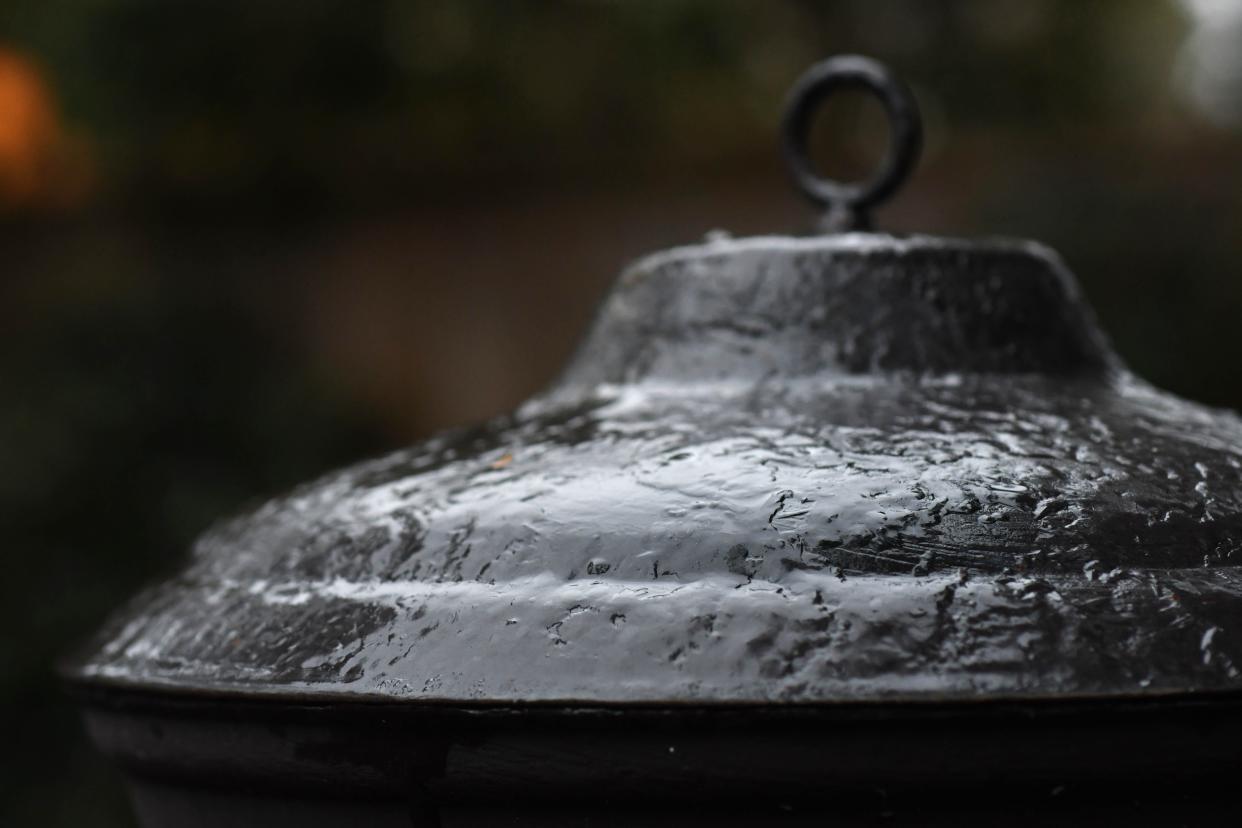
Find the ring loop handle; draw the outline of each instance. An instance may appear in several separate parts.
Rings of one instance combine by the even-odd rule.
[[[864,56],[842,54],[817,63],[799,78],[790,91],[782,124],[782,150],[787,166],[796,186],[812,202],[827,209],[822,223],[829,232],[870,229],[870,209],[891,197],[904,182],[916,164],[922,147],[922,124],[917,104],[907,87],[882,64]],[[889,145],[876,173],[867,181],[860,183],[844,183],[818,176],[808,157],[808,140],[814,112],[832,93],[849,88],[861,88],[876,94],[883,106],[889,119]]]

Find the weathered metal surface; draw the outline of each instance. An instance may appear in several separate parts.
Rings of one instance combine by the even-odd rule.
[[[826,238],[720,241],[655,255],[624,274],[581,353],[559,384],[508,418],[448,435],[327,477],[207,534],[185,574],[148,592],[122,613],[72,671],[79,681],[181,690],[313,698],[486,702],[649,703],[826,702],[910,698],[943,701],[1004,697],[1133,696],[1241,688],[1242,421],[1151,389],[1119,365],[1057,259],[1034,244],[982,244],[861,234]]]

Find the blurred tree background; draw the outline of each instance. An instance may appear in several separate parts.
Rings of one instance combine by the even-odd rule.
[[[803,230],[811,216],[788,186],[774,146],[784,91],[809,63],[834,52],[865,52],[889,63],[916,88],[928,127],[924,160],[910,185],[878,218],[891,231],[1037,237],[1063,252],[1130,364],[1163,387],[1219,406],[1242,407],[1242,340],[1233,338],[1242,295],[1242,0],[960,0],[527,2],[6,0],[0,8],[0,536],[9,574],[0,581],[0,705],[10,746],[0,806],[0,825],[132,825],[117,777],[90,750],[50,665],[143,582],[175,569],[191,539],[213,519],[328,468],[512,406],[554,376],[619,267],[638,254],[724,228],[739,234]],[[818,141],[829,172],[863,172],[884,145],[883,123],[869,103],[856,103]]]

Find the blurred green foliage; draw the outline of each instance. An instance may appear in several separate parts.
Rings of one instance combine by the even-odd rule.
[[[0,36],[36,54],[48,66],[69,117],[88,125],[100,146],[105,182],[128,199],[156,206],[302,207],[374,209],[407,199],[409,189],[494,181],[504,187],[587,177],[623,179],[638,171],[711,165],[766,151],[788,80],[821,55],[860,49],[879,55],[937,99],[941,119],[963,130],[979,125],[1050,130],[1085,121],[1103,122],[1150,106],[1166,85],[1170,57],[1185,27],[1172,3],[1154,3],[1139,12],[1126,0],[975,0],[971,2],[717,2],[713,0],[430,2],[306,0],[293,9],[275,0],[153,2],[149,0],[9,0]]]
[[[928,120],[927,159],[895,217],[909,229],[1030,236],[1057,246],[1080,276],[1124,356],[1147,377],[1180,393],[1221,405],[1242,406],[1242,346],[1231,336],[1242,301],[1242,136],[1207,125],[1183,104],[1175,90],[1188,23],[1178,3],[1123,0],[844,0],[840,2],[710,2],[706,0],[459,2],[212,0],[6,0],[0,11],[0,47],[27,56],[44,72],[66,129],[89,146],[92,187],[68,206],[16,206],[0,220],[0,531],[9,572],[0,585],[5,636],[0,641],[0,697],[6,730],[19,746],[0,786],[0,825],[124,825],[130,820],[117,780],[90,751],[51,674],[51,662],[143,581],[174,570],[189,541],[212,519],[327,468],[407,438],[410,412],[377,413],[347,382],[367,360],[333,368],[315,360],[306,342],[345,335],[317,329],[287,263],[318,255],[311,242],[403,210],[503,225],[547,192],[595,193],[602,205],[618,194],[642,200],[715,180],[758,181],[764,190],[784,188],[773,150],[775,126],[787,85],[814,59],[842,50],[875,54],[913,82]],[[478,303],[508,272],[479,239]],[[556,366],[554,347],[515,382],[529,392]],[[570,245],[572,234],[552,225],[515,244]],[[382,254],[365,249],[340,272],[364,273]],[[428,292],[453,274],[412,272]],[[488,384],[463,368],[460,386],[483,394]],[[464,352],[481,333],[467,329],[446,353]],[[581,221],[609,223],[615,214],[603,207]],[[509,403],[500,391],[481,405]]]

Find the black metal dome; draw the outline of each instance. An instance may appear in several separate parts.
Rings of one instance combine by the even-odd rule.
[[[992,695],[1133,694],[1242,687],[1242,644],[1226,632],[1242,612],[1242,582],[1234,555],[1242,541],[1242,421],[1153,390],[1119,366],[1055,255],[1035,245],[849,234],[819,239],[762,238],[710,243],[654,255],[625,272],[577,359],[557,386],[496,423],[446,436],[324,478],[206,535],[186,573],[137,601],[79,668],[80,677],[178,689],[447,701],[684,702],[831,701],[906,696],[944,700]]]
[[[401,797],[409,778],[436,779],[441,793],[481,785],[526,794],[552,777],[593,781],[573,728],[605,721],[608,762],[677,744],[702,753],[678,791],[727,789],[738,774],[712,764],[713,744],[758,750],[767,764],[753,776],[808,791],[851,784],[922,756],[916,778],[939,785],[989,771],[994,753],[972,749],[935,757],[912,721],[942,736],[963,726],[1022,737],[1029,777],[1199,768],[1237,750],[1142,712],[1118,725],[1091,714],[1098,741],[1078,752],[1065,746],[1065,704],[1098,701],[1127,705],[1231,698],[1242,686],[1242,421],[1148,387],[1115,357],[1058,256],[1033,242],[978,242],[846,232],[811,238],[718,239],[649,256],[624,272],[564,377],[511,415],[333,474],[207,533],[183,574],[146,592],[120,613],[66,674],[92,701],[97,740],[145,773],[163,774],[179,750],[125,717],[158,709],[203,764],[230,778],[336,779]],[[501,779],[488,763],[452,765],[463,711],[514,715],[543,706]],[[313,722],[326,709],[370,719],[363,747],[355,723],[326,737],[276,735],[221,711],[248,702],[301,710]],[[884,88],[893,117],[912,118],[912,103],[873,64],[850,61],[813,72],[792,112],[843,78]],[[864,227],[874,189],[810,187],[811,196],[829,200],[829,226]],[[902,129],[878,186],[888,188],[908,170],[918,131]],[[191,702],[215,710],[226,737],[167,715],[168,706]],[[627,791],[673,770],[633,759]],[[1034,704],[999,725],[978,703]],[[717,729],[741,705],[757,715],[723,741]],[[885,746],[872,765],[849,759],[872,736]],[[1212,725],[1218,734],[1239,734],[1236,705]],[[242,760],[228,747],[253,739],[266,746]],[[1164,766],[1133,744],[1163,750]],[[634,711],[622,726],[603,711]],[[522,756],[550,765],[527,773]]]

